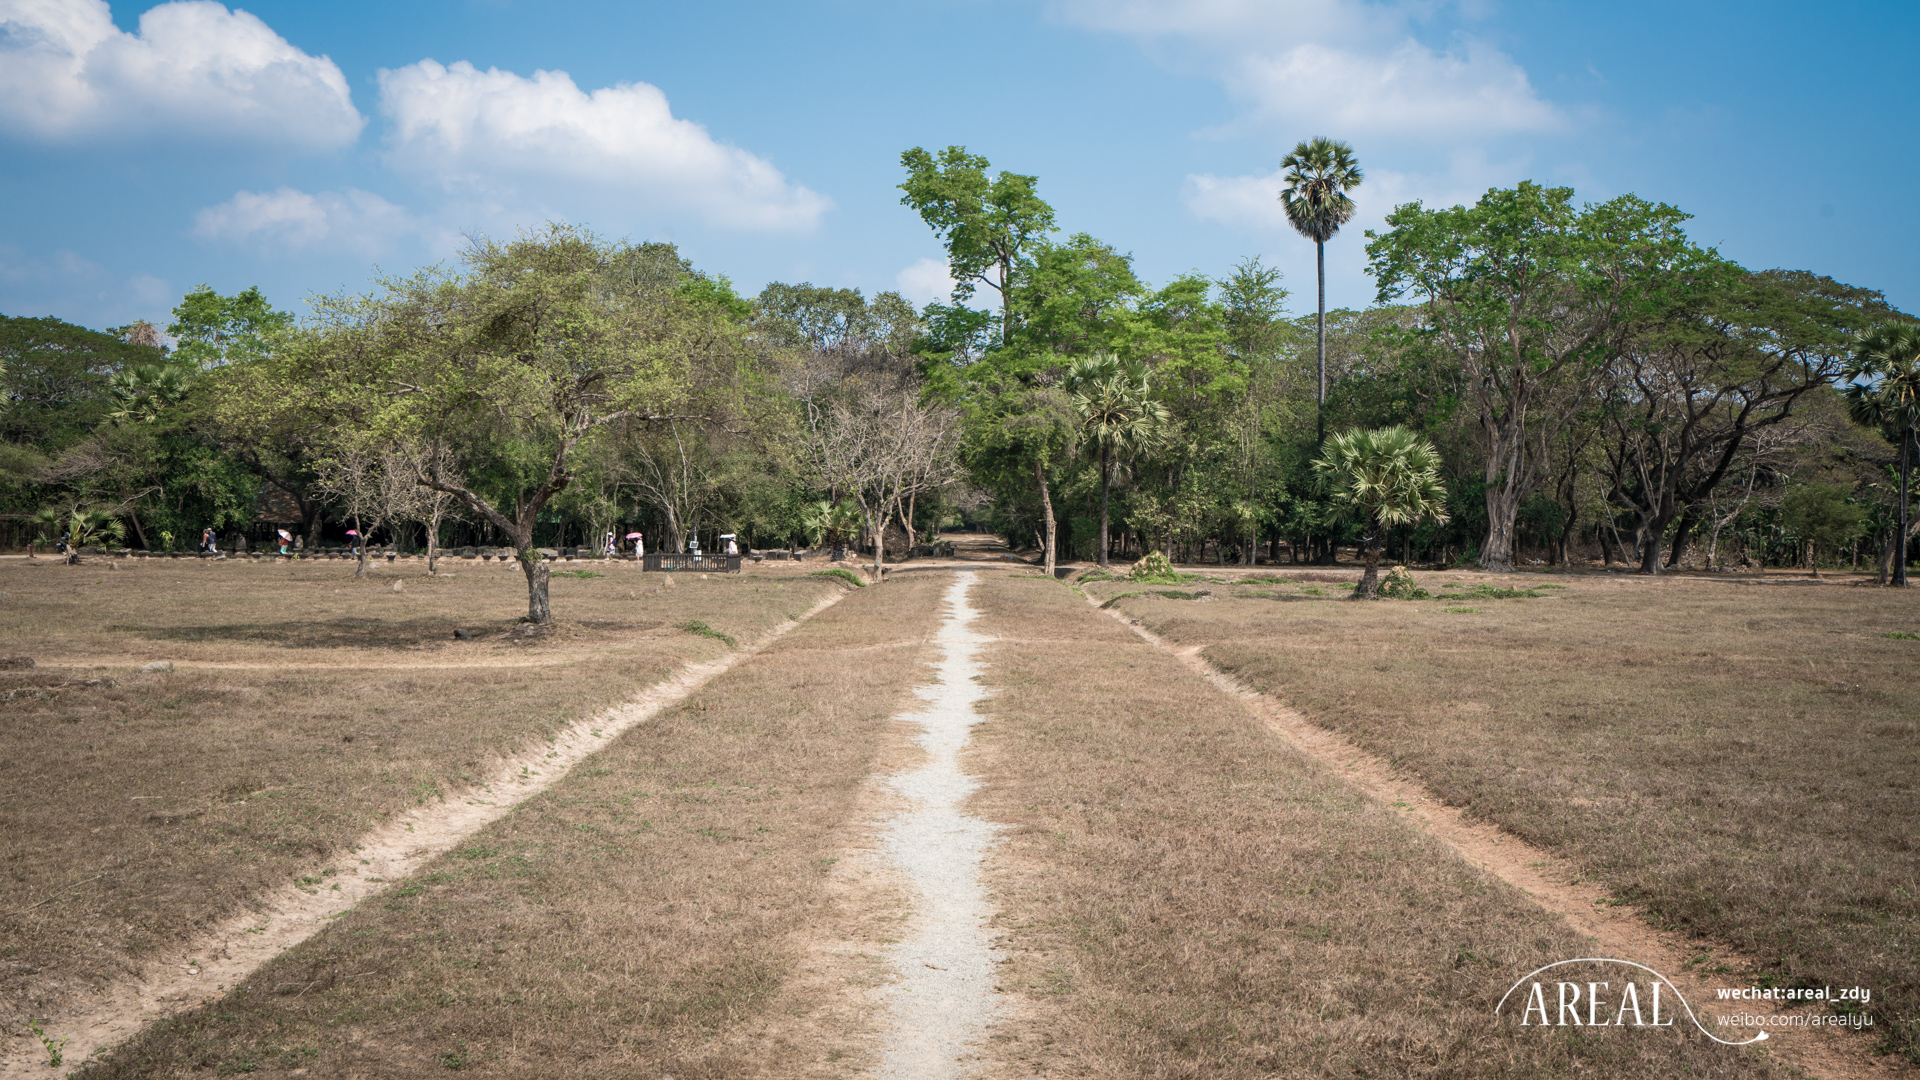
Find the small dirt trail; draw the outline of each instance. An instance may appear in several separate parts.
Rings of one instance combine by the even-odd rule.
[[[55,1078],[92,1054],[123,1041],[148,1024],[218,998],[261,965],[320,931],[333,918],[417,871],[529,797],[553,785],[575,765],[629,729],[653,717],[842,599],[850,591],[841,589],[752,644],[713,661],[687,666],[636,698],[595,717],[581,721],[501,761],[481,786],[449,794],[442,802],[414,809],[361,837],[342,854],[308,876],[258,899],[253,910],[230,918],[156,958],[141,978],[113,984],[46,1018],[41,1026],[50,1038],[66,1040],[66,1068],[51,1068],[44,1048],[16,1031],[0,1051],[0,1077]]]
[[[981,863],[997,832],[995,825],[962,812],[961,805],[979,783],[960,769],[959,754],[970,740],[970,728],[984,718],[974,708],[988,693],[979,683],[978,650],[992,640],[968,629],[976,614],[967,599],[975,574],[962,571],[945,594],[949,611],[935,639],[943,649],[936,684],[915,691],[929,702],[927,709],[899,717],[922,727],[916,741],[928,754],[920,768],[890,777],[890,786],[912,806],[882,824],[880,849],[902,873],[913,896],[915,915],[907,935],[887,956],[899,980],[881,992],[887,1012],[878,1075],[886,1080],[938,1080],[965,1075],[972,1050],[998,1012],[993,984],[994,958],[988,922],[994,911],[981,880]]]
[[[1512,885],[1598,943],[1594,955],[1643,963],[1668,978],[1719,1037],[1736,1041],[1750,1039],[1763,1028],[1717,1026],[1713,1018],[1721,1013],[1781,1017],[1825,1013],[1823,1004],[1787,1010],[1757,1001],[1718,1003],[1714,991],[1753,985],[1737,975],[1694,972],[1692,961],[1706,951],[1700,941],[1654,929],[1634,906],[1620,903],[1605,884],[1588,878],[1572,861],[1531,844],[1491,823],[1470,820],[1462,810],[1438,799],[1418,780],[1273,698],[1212,667],[1198,646],[1177,647],[1116,609],[1103,609],[1151,645],[1169,652],[1221,690],[1233,696],[1274,732],[1380,803],[1403,811],[1405,821],[1447,845],[1472,865]],[[1876,1080],[1917,1075],[1894,1057],[1870,1053],[1871,1036],[1811,1027],[1769,1026],[1765,1048],[1820,1080]],[[1712,948],[1713,963],[1751,971],[1759,966],[1723,947]]]

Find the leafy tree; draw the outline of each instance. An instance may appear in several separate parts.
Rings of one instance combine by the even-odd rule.
[[[616,429],[724,415],[750,387],[740,301],[721,283],[692,288],[671,247],[609,243],[580,228],[556,224],[505,243],[476,238],[464,253],[465,273],[430,270],[409,279],[388,281],[378,295],[323,299],[316,322],[287,338],[274,354],[288,381],[315,399],[333,427],[363,429],[387,444],[419,447],[417,484],[453,495],[472,516],[499,529],[519,552],[528,587],[530,623],[550,622],[549,571],[534,543],[534,528],[547,505],[571,484],[583,452]]]
[[[1893,584],[1905,588],[1909,526],[1909,491],[1916,429],[1920,429],[1920,326],[1910,322],[1891,322],[1877,327],[1862,336],[1842,374],[1850,415],[1856,422],[1883,430],[1898,446],[1899,493],[1893,543]]]
[[[1602,467],[1612,500],[1635,513],[1642,572],[1652,574],[1678,564],[1694,526],[1694,507],[1708,501],[1759,432],[1788,420],[1807,394],[1824,388],[1840,370],[1857,333],[1881,304],[1878,295],[1811,274],[1774,271],[1754,275],[1707,252],[1697,252],[1668,266],[1650,307],[1619,336],[1602,379],[1601,425],[1607,434]]]
[[[158,347],[135,344],[51,317],[35,318],[0,317],[0,440],[32,447],[42,453],[55,453],[85,438],[114,408],[109,386],[115,373],[136,366],[161,364],[165,356]]]
[[[1110,492],[1116,463],[1159,448],[1166,436],[1170,416],[1165,406],[1154,399],[1147,367],[1140,361],[1122,361],[1110,354],[1076,360],[1069,370],[1065,385],[1078,418],[1080,435],[1098,462],[1101,497],[1097,562],[1103,569],[1109,565]]]
[[[1818,577],[1818,558],[1821,551],[1838,549],[1858,538],[1867,522],[1867,511],[1849,500],[1850,489],[1844,485],[1813,482],[1800,485],[1787,494],[1781,505],[1781,523],[1792,533],[1808,545],[1808,557],[1813,577]]]
[[[1003,171],[988,178],[989,161],[983,156],[968,154],[963,146],[949,146],[937,157],[919,147],[903,152],[901,162],[908,174],[901,203],[914,209],[947,247],[956,306],[965,302],[982,282],[998,291],[1001,299],[1001,343],[1010,344],[1014,330],[1011,292],[1017,272],[1029,257],[1030,246],[1054,229],[1054,210],[1036,195],[1037,178]]]
[[[1317,404],[1324,410],[1327,390],[1324,329],[1325,307],[1324,246],[1352,217],[1356,207],[1346,193],[1363,183],[1363,174],[1349,144],[1324,137],[1317,137],[1300,143],[1282,161],[1286,184],[1279,196],[1290,224],[1302,235],[1315,243],[1318,284],[1317,366],[1318,374]],[[1319,421],[1319,438],[1324,438],[1324,418]]]
[[[243,360],[258,359],[268,354],[274,334],[292,325],[291,314],[273,309],[256,285],[233,296],[222,296],[204,284],[187,294],[173,312],[174,320],[166,330],[177,341],[172,360],[202,370]]]
[[[1416,202],[1398,207],[1388,218],[1389,232],[1369,235],[1368,254],[1382,304],[1409,295],[1423,300],[1426,339],[1457,366],[1480,431],[1488,530],[1478,558],[1485,569],[1504,572],[1512,570],[1515,520],[1520,507],[1538,482],[1544,462],[1528,440],[1530,418],[1544,394],[1570,371],[1582,374],[1605,358],[1610,337],[1643,313],[1665,281],[1664,270],[1695,252],[1680,226],[1687,216],[1674,208],[1628,196],[1576,210],[1569,188],[1544,188],[1527,181],[1512,189],[1490,189],[1474,207],[1428,210]]]
[[[117,372],[110,379],[109,395],[114,405],[107,418],[114,424],[144,423],[149,425],[159,419],[165,410],[186,401],[191,388],[192,375],[178,365],[137,365]]]
[[[1397,426],[1381,429],[1348,431],[1329,439],[1313,467],[1331,489],[1336,501],[1354,511],[1365,524],[1366,570],[1354,593],[1355,598],[1374,599],[1378,596],[1377,572],[1387,527],[1413,524],[1422,520],[1446,521],[1446,492],[1439,476],[1440,457],[1430,442],[1407,428]]]

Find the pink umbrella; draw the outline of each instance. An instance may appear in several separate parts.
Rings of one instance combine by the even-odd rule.
[[[637,532],[631,532],[626,535],[625,539],[632,539],[641,538],[644,534]]]
[[[358,532],[355,530],[348,530],[346,533],[347,536],[359,536]]]

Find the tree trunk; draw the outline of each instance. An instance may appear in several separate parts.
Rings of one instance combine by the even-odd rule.
[[[443,511],[437,504],[432,512],[428,528],[427,549],[427,568],[430,576],[436,572],[438,549],[438,536]]]
[[[1361,540],[1365,551],[1365,570],[1362,578],[1353,595],[1353,599],[1378,599],[1378,578],[1377,571],[1383,549],[1384,530],[1376,520],[1370,527]]]
[[[1101,466],[1102,492],[1100,529],[1097,565],[1103,570],[1109,568],[1109,507],[1111,472],[1111,448],[1103,444],[1101,450]]]
[[[1666,560],[1666,568],[1670,570],[1678,569],[1685,554],[1696,519],[1693,506],[1689,505],[1682,513],[1678,524],[1674,531],[1671,549]]]
[[[1318,288],[1318,298],[1316,328],[1317,386],[1317,446],[1324,445],[1325,429],[1324,410],[1326,391],[1324,320],[1325,312],[1325,290],[1324,241],[1316,241],[1316,253]]]
[[[550,571],[539,551],[530,541],[519,548],[523,572],[527,580],[529,592],[529,605],[527,621],[537,625],[545,625],[551,622],[551,615],[549,595]]]
[[[1899,509],[1892,582],[1895,587],[1905,587],[1907,583],[1907,563],[1909,524],[1909,480],[1913,434],[1910,428],[1901,432],[1900,459]]]
[[[1640,548],[1640,573],[1655,576],[1662,574],[1666,531],[1676,515],[1669,511],[1645,523]]]
[[[1513,569],[1513,550],[1517,510],[1525,492],[1518,482],[1503,481],[1489,484],[1486,490],[1486,505],[1488,513],[1488,534],[1479,559],[1482,568],[1491,572],[1510,573]]]
[[[355,541],[358,558],[355,580],[363,579],[367,573],[368,563],[368,538],[359,518],[356,514],[354,520],[356,534]]]
[[[1047,480],[1044,474],[1044,467],[1041,458],[1036,456],[1034,463],[1035,476],[1043,510],[1045,533],[1045,541],[1043,547],[1044,570],[1050,578],[1055,574],[1056,523]]]

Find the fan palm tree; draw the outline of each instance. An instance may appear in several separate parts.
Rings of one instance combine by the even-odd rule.
[[[1910,476],[1916,428],[1920,428],[1920,327],[1910,323],[1891,323],[1882,325],[1862,335],[1842,376],[1850,415],[1856,422],[1878,428],[1897,442],[1899,450],[1899,506],[1894,548],[1893,585],[1903,587],[1908,583],[1906,574]]]
[[[858,507],[847,501],[835,503],[824,499],[803,509],[801,523],[814,547],[828,546],[831,550],[830,561],[841,561],[844,557],[846,545],[858,532],[863,522]]]
[[[1335,501],[1356,511],[1367,525],[1363,541],[1366,552],[1366,570],[1353,595],[1357,599],[1375,599],[1378,595],[1378,567],[1387,527],[1412,524],[1425,518],[1441,524],[1449,519],[1445,509],[1446,492],[1439,478],[1440,457],[1430,442],[1402,425],[1373,430],[1352,429],[1327,441],[1313,467],[1330,489]]]
[[[1281,162],[1286,184],[1279,195],[1288,220],[1299,233],[1315,242],[1318,280],[1318,312],[1316,330],[1319,413],[1324,413],[1326,386],[1324,335],[1325,297],[1324,246],[1354,215],[1355,205],[1345,193],[1361,185],[1364,178],[1349,144],[1321,136],[1301,142]],[[1325,441],[1324,415],[1319,421],[1318,439]]]
[[[1136,361],[1122,361],[1110,354],[1078,359],[1070,367],[1065,384],[1086,446],[1099,463],[1101,479],[1101,514],[1097,562],[1103,569],[1109,566],[1110,491],[1115,463],[1121,459],[1152,451],[1163,445],[1170,415],[1165,405],[1153,398],[1146,364]]]
[[[165,409],[186,400],[190,389],[190,376],[178,366],[137,365],[115,373],[110,380],[109,394],[116,407],[109,415],[109,420],[116,425],[154,422]]]

